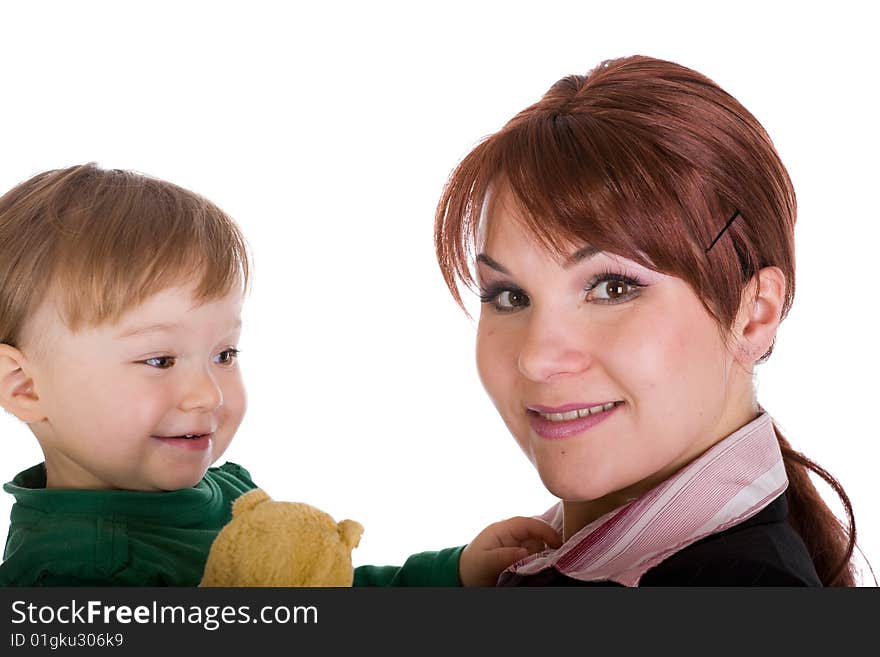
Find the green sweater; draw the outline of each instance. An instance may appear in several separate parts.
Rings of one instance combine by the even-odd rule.
[[[248,472],[239,465],[228,463],[209,470],[195,487],[170,492],[106,491],[45,489],[46,473],[43,464],[24,470],[3,488],[17,499],[11,510],[11,523],[0,571],[0,586],[198,586],[211,545],[221,528],[231,520],[231,503],[241,494],[256,487]],[[401,566],[363,566],[355,569],[354,585],[359,586],[458,586],[459,547],[413,555]]]

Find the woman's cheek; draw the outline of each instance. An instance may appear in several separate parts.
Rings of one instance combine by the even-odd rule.
[[[478,374],[485,389],[495,405],[501,411],[511,388],[515,385],[516,375],[516,363],[509,337],[505,340],[505,335],[489,321],[481,319],[477,334],[476,350]]]
[[[492,400],[495,401],[495,380],[498,376],[499,365],[493,362],[494,360],[491,350],[491,335],[480,329],[478,331],[476,347],[476,355],[478,375],[484,388]]]

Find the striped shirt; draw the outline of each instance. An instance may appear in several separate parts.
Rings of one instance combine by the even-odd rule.
[[[765,411],[754,420],[722,440],[677,473],[643,495],[605,514],[580,530],[559,548],[532,555],[512,565],[500,576],[498,585],[503,586],[516,576],[534,575],[551,568],[568,577],[584,581],[611,581],[627,586],[637,586],[645,573],[675,553],[708,535],[723,531],[755,515],[785,491],[788,483],[781,453],[770,416]],[[540,517],[561,533],[563,525],[563,503],[558,503]]]

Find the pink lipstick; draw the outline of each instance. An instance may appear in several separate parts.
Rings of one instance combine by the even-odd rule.
[[[589,405],[579,404],[569,404],[565,406],[552,408],[540,406],[531,406],[527,411],[530,424],[533,430],[542,438],[549,440],[555,440],[564,439],[576,436],[588,430],[609,418],[622,406],[624,402],[614,402],[614,406],[609,409],[570,419],[560,420],[551,420],[541,415],[541,413],[549,414],[553,413],[560,414],[591,407]]]

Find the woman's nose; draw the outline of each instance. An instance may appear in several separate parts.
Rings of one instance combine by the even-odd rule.
[[[529,379],[536,382],[543,382],[557,375],[578,374],[589,368],[594,359],[593,352],[594,345],[589,345],[589,338],[583,326],[559,314],[533,312],[523,331],[518,358],[518,367],[520,372]]]
[[[187,379],[185,385],[184,395],[180,405],[183,410],[213,410],[221,406],[223,402],[223,395],[220,385],[211,373],[204,369],[199,369],[191,374]]]

